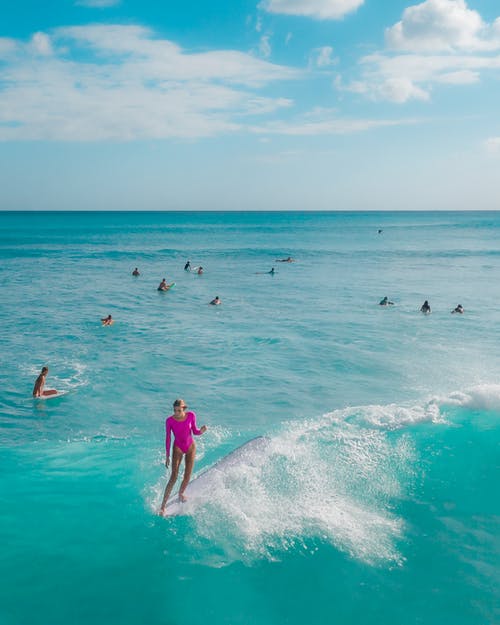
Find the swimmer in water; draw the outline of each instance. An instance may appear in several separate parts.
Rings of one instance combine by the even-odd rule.
[[[187,501],[184,493],[188,485],[194,465],[196,453],[196,445],[191,435],[202,435],[208,428],[204,425],[198,430],[196,423],[196,416],[194,412],[186,412],[187,407],[183,399],[176,399],[173,405],[175,413],[166,419],[166,457],[165,466],[168,468],[170,464],[170,449],[171,437],[172,431],[174,435],[171,476],[166,486],[159,514],[163,517],[167,503],[169,497],[177,479],[180,465],[183,458],[185,459],[185,466],[183,479],[179,491],[179,502]]]
[[[455,313],[462,314],[464,313],[464,309],[462,305],[460,304],[459,304],[450,312],[453,314]]]
[[[107,317],[101,319],[102,325],[105,326],[109,326],[113,324],[114,322],[113,318],[112,320],[112,315],[108,315]]]
[[[379,305],[382,306],[394,305],[394,302],[388,300],[388,298],[386,295],[379,303]]]
[[[430,314],[431,312],[431,308],[427,300],[425,300],[419,311],[425,314]]]
[[[288,258],[284,259],[276,259],[275,263],[276,262],[285,262],[289,263],[294,262],[296,261],[291,257],[289,256]]]
[[[188,260],[185,265],[184,268],[185,271],[190,271],[191,269],[191,267],[190,260]]]
[[[133,270],[132,275],[138,277],[136,276],[140,276],[140,273],[137,267]]]
[[[203,273],[203,268],[204,267],[200,266],[197,271],[197,275],[202,275]]]
[[[216,296],[211,302],[210,300],[210,305],[220,305],[222,303],[219,297],[220,296]]]
[[[53,389],[48,390],[44,390],[47,375],[49,370],[47,366],[44,366],[42,369],[40,374],[36,380],[32,393],[33,397],[40,397],[49,396],[57,394],[57,390]]]
[[[160,291],[166,291],[170,288],[168,284],[167,285],[166,280],[167,279],[163,278],[157,290]]]
[[[273,267],[268,273],[268,274],[273,275],[275,274],[275,268]]]

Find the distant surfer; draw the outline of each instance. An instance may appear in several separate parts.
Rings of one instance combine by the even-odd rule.
[[[464,309],[462,305],[460,304],[459,304],[450,312],[453,314],[455,313],[462,314],[464,313]]]
[[[102,325],[105,326],[111,326],[114,322],[114,321],[111,314],[104,318],[101,318]]]
[[[185,265],[184,268],[185,271],[191,271],[191,267],[190,260],[188,260]]]
[[[165,278],[163,278],[157,289],[159,291],[167,291],[170,287],[171,286],[167,284]]]
[[[423,304],[420,309],[420,313],[421,312],[425,314],[430,314],[431,312],[431,308],[429,304],[428,300],[425,300]]]
[[[389,301],[387,296],[385,296],[379,303],[380,306],[385,306],[394,305],[394,302],[390,301]]]
[[[275,268],[273,267],[268,273],[268,274],[273,275],[275,274]]]
[[[33,397],[41,397],[55,395],[59,392],[57,390],[53,389],[44,390],[46,379],[48,372],[48,367],[44,366],[41,371],[40,375],[36,379],[32,394],[33,394]]]
[[[202,275],[203,273],[203,267],[201,266],[199,266],[197,271],[197,275]]]
[[[383,229],[378,229],[378,234],[381,234],[383,231]]]
[[[173,444],[171,476],[166,486],[159,514],[163,517],[167,503],[169,497],[177,479],[180,465],[183,458],[185,459],[185,466],[183,479],[179,491],[179,502],[185,502],[186,500],[184,493],[189,483],[193,468],[196,454],[196,445],[191,434],[198,435],[202,435],[208,428],[204,425],[198,430],[196,423],[196,417],[195,413],[191,411],[187,412],[187,407],[183,399],[176,399],[173,405],[175,413],[166,419],[166,455],[165,466],[168,468],[170,464],[170,454],[171,434],[174,433],[174,440]]]
[[[211,302],[210,300],[210,305],[220,305],[222,303],[219,297],[220,296],[216,296]]]
[[[140,276],[140,273],[137,267],[133,270],[132,275],[136,277]]]
[[[275,263],[276,262],[284,262],[288,263],[295,262],[293,258],[289,256],[288,258],[284,259],[276,259]]]

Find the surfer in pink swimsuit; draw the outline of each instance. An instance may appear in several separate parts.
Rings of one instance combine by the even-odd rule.
[[[198,435],[203,434],[208,428],[204,425],[198,430],[196,423],[196,415],[193,411],[186,412],[187,407],[183,399],[176,399],[174,403],[174,414],[166,419],[166,458],[165,465],[168,469],[170,462],[170,454],[171,434],[174,433],[174,440],[172,456],[172,469],[170,478],[166,486],[160,510],[160,515],[163,516],[167,502],[178,476],[179,467],[183,457],[185,457],[185,465],[184,476],[179,491],[179,499],[182,503],[187,500],[184,494],[190,479],[194,464],[196,452],[196,446],[191,434]]]

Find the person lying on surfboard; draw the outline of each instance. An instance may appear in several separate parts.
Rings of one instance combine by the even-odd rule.
[[[33,390],[33,397],[39,397],[48,396],[52,395],[57,394],[57,390],[53,389],[47,390],[44,391],[45,381],[46,383],[46,377],[48,373],[48,367],[44,366],[41,371],[41,372],[36,381]]]
[[[114,322],[113,318],[112,320],[112,315],[108,315],[107,317],[103,318],[101,318],[102,325],[105,326],[109,326],[113,324]]]
[[[198,429],[196,423],[196,415],[193,411],[186,412],[187,407],[183,399],[176,399],[173,405],[175,413],[166,419],[166,457],[165,466],[168,468],[170,464],[170,452],[171,434],[174,434],[171,475],[165,489],[159,514],[163,517],[167,503],[169,497],[177,479],[180,465],[183,458],[185,459],[185,466],[183,479],[179,491],[179,502],[187,501],[184,493],[188,485],[194,465],[196,450],[196,445],[191,435],[202,435],[208,428],[204,425]]]

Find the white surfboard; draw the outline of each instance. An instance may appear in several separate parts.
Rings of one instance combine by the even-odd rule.
[[[66,391],[57,391],[56,393],[52,393],[49,395],[43,395],[39,397],[33,397],[33,399],[38,400],[46,400],[55,398],[60,397],[66,394],[68,392]],[[47,391],[52,390],[56,390],[54,389],[46,389]]]
[[[214,479],[217,473],[225,473],[229,468],[242,462],[255,464],[260,462],[262,451],[270,444],[270,439],[264,436],[260,436],[248,441],[225,456],[209,468],[193,479],[188,486],[185,494],[188,500],[182,504],[178,499],[178,493],[172,496],[170,501],[166,507],[165,516],[173,516],[178,515],[191,514],[200,503],[210,500]]]

